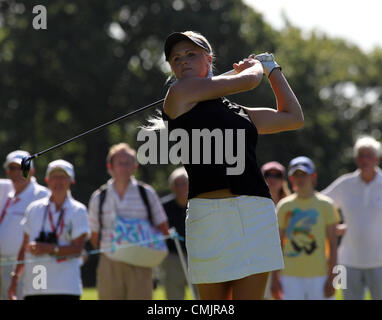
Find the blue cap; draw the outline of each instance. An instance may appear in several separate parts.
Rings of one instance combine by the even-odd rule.
[[[288,171],[288,175],[290,176],[294,174],[297,170],[300,170],[308,174],[313,174],[315,171],[315,166],[311,159],[307,157],[303,156],[302,156],[294,158],[290,161]]]

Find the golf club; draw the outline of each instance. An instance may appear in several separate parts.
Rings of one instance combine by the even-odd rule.
[[[140,108],[127,114],[110,121],[94,128],[89,130],[69,139],[47,149],[39,152],[28,157],[23,157],[21,164],[22,175],[26,178],[29,176],[30,169],[32,160],[50,151],[58,148],[62,146],[79,138],[92,133],[100,130],[107,126],[108,126],[135,114],[159,104],[163,103],[165,99],[164,98]],[[236,74],[236,70],[231,70],[220,75],[232,75]]]
[[[23,157],[21,164],[22,175],[26,178],[29,176],[30,169],[32,160],[50,151],[60,147],[79,138],[92,133],[100,130],[107,126],[124,119],[137,113],[147,109],[164,102],[164,98],[157,101],[126,114],[108,122],[89,130],[69,139],[47,149],[32,155],[28,157]]]

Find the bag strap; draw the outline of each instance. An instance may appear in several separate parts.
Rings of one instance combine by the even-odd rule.
[[[103,225],[102,221],[103,209],[103,204],[105,200],[107,188],[108,187],[106,183],[99,188],[100,192],[99,205],[98,209],[99,209],[98,219],[100,228],[99,229],[98,244],[98,248],[99,246],[101,241],[102,235],[102,231]]]
[[[138,185],[138,189],[141,197],[145,205],[146,209],[148,213],[148,217],[150,224],[154,225],[151,207],[148,198],[146,189],[144,183],[140,181],[137,181]],[[102,224],[103,207],[103,203],[104,203],[108,186],[106,183],[99,188],[100,192],[99,207],[99,216],[98,214],[100,228],[99,237],[99,242],[100,244],[102,234],[103,222]]]
[[[153,218],[152,213],[151,207],[148,198],[146,189],[144,183],[140,181],[136,181],[138,182],[138,187],[140,195],[144,203],[148,213],[148,217],[150,224],[154,226]]]

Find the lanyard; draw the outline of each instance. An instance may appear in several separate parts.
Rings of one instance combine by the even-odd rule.
[[[0,225],[4,219],[7,212],[8,207],[10,207],[10,206],[15,204],[20,200],[19,198],[15,198],[14,202],[12,204],[11,201],[12,203],[12,198],[10,197],[8,197],[7,201],[1,213],[0,218]]]
[[[50,224],[51,226],[52,232],[56,233],[58,239],[59,235],[60,236],[63,231],[64,225],[64,221],[63,217],[65,212],[63,208],[62,210],[61,208],[60,215],[57,221],[56,226],[54,226],[53,221],[52,213],[51,213],[49,204],[48,204],[44,213],[44,217],[42,227],[42,231],[45,232],[44,228],[47,215],[48,215]],[[56,232],[61,226],[61,229],[59,233],[57,233]]]

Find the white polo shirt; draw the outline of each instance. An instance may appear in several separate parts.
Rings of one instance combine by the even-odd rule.
[[[25,259],[50,259],[46,261],[38,261],[25,264],[24,279],[24,296],[40,294],[61,294],[82,295],[82,285],[80,268],[81,262],[81,258],[71,258],[59,263],[54,257],[47,255],[35,256],[29,253],[25,253]],[[62,219],[63,223],[57,230],[58,240],[58,245],[62,246],[70,244],[72,240],[77,238],[83,234],[89,235],[89,231],[87,212],[86,207],[81,203],[73,199],[69,192],[68,195],[62,207],[63,211]],[[49,201],[49,196],[30,204],[27,209],[22,224],[24,227],[24,232],[29,235],[31,241],[35,240],[39,235],[44,219],[45,212],[48,212],[48,203],[52,218],[53,227],[56,227],[61,211],[56,211],[55,204]],[[37,265],[43,265],[46,269],[46,289],[38,289],[34,288],[33,284],[37,274],[33,272],[33,268]],[[52,226],[47,213],[46,216],[44,227],[45,232],[52,232]]]
[[[341,176],[325,189],[322,193],[332,198],[336,206],[340,208],[347,226],[347,230],[342,240],[338,250],[338,259],[339,263],[350,267],[361,268],[373,268],[382,267],[382,173],[378,167],[376,178],[368,184],[363,181],[360,176],[360,170]]]
[[[0,179],[0,212],[4,207],[7,201],[8,195],[9,192],[13,189],[13,185],[10,179]]]
[[[50,195],[50,191],[37,183],[35,178],[32,177],[31,181],[21,193],[15,196],[15,191],[11,181],[9,180],[11,187],[6,187],[7,183],[3,180],[1,183],[1,189],[8,189],[8,193],[1,192],[0,205],[0,219],[3,215],[3,219],[0,224],[0,249],[1,255],[10,257],[12,256],[17,257],[18,252],[22,243],[23,237],[23,229],[20,223],[24,215],[26,209],[29,204],[34,201]]]
[[[142,199],[139,192],[137,180],[132,176],[127,190],[121,200],[115,189],[113,183],[113,179],[108,180],[107,185],[108,186],[103,206],[102,224],[103,226],[102,233],[101,248],[108,248],[111,246],[112,238],[112,232],[115,224],[116,214],[122,217],[148,219],[148,212]],[[159,198],[152,186],[146,185],[147,196],[149,201],[153,217],[153,222],[156,226],[168,220],[167,217]],[[99,232],[100,227],[99,222],[99,207],[100,191],[96,190],[91,196],[88,207],[90,228],[92,232]]]

